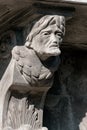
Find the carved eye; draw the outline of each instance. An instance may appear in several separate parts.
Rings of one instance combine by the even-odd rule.
[[[51,33],[47,32],[43,32],[43,35],[49,35]]]
[[[56,32],[56,36],[61,37],[63,35],[59,32]]]

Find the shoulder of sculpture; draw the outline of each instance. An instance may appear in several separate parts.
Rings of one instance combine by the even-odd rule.
[[[15,46],[12,51],[12,56],[14,59],[19,60],[19,58],[23,59],[25,61],[26,59],[29,63],[30,60],[30,62],[34,62],[35,64],[35,61],[40,63],[40,59],[39,58],[36,54],[34,50],[30,48],[28,48],[25,46]]]
[[[34,54],[34,50],[32,50],[28,48],[25,46],[15,46],[12,50],[12,54],[14,54],[14,53],[22,57],[23,57],[30,54]]]

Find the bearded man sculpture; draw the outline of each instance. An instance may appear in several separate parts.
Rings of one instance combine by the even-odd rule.
[[[42,122],[43,116],[43,110],[44,102],[46,94],[49,89],[53,85],[54,73],[58,68],[59,62],[59,55],[61,52],[59,48],[63,38],[65,31],[65,20],[63,16],[53,15],[48,15],[44,16],[39,20],[35,23],[27,37],[26,42],[24,46],[16,46],[12,51],[12,58],[10,63],[1,81],[0,86],[0,98],[1,96],[0,103],[0,124],[1,130],[35,130],[48,129],[44,127],[42,127],[43,120]]]

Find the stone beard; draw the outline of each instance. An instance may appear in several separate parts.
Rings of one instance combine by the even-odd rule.
[[[13,49],[12,54],[12,59],[14,62],[16,67],[15,72],[17,76],[17,77],[21,77],[20,83],[24,81],[28,85],[27,90],[22,84],[21,87],[16,86],[18,85],[13,86],[7,90],[10,90],[10,95],[7,108],[8,108],[6,113],[4,122],[3,124],[4,130],[31,130],[42,129],[42,121],[40,121],[40,119],[39,114],[42,117],[40,108],[41,110],[43,107],[44,101],[45,100],[44,93],[41,98],[42,91],[46,92],[52,85],[53,84],[54,72],[58,69],[59,61],[59,56],[61,52],[59,48],[63,38],[65,31],[65,20],[63,16],[53,15],[48,15],[44,16],[38,21],[35,24],[28,35],[27,38],[26,42],[24,46],[17,46]],[[38,91],[36,93],[36,88]],[[41,99],[41,104],[40,102]]]

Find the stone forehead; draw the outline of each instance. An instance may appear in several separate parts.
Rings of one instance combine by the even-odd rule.
[[[55,30],[61,30],[61,28],[55,23],[56,24],[51,24],[49,25],[45,28],[40,31],[40,32],[44,31]]]

